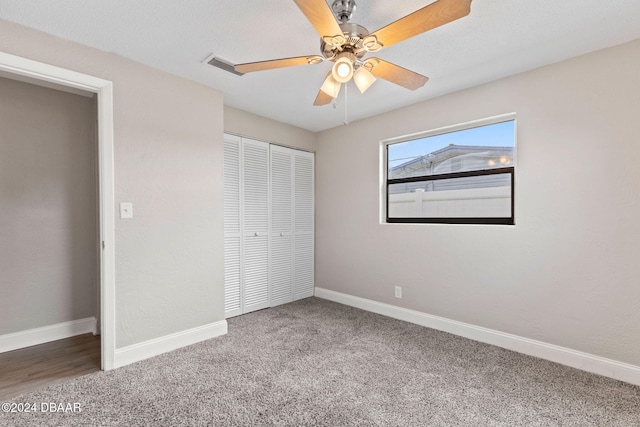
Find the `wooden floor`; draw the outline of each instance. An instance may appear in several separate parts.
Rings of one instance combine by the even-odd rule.
[[[49,385],[100,370],[100,337],[90,333],[4,353],[0,353],[0,402],[17,396],[23,393],[33,391]]]

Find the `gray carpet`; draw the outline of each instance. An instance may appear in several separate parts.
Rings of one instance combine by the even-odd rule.
[[[319,299],[312,298],[230,319],[228,335],[201,343],[112,371],[95,373],[16,398],[13,402],[81,403],[80,413],[46,413],[0,414],[0,425],[28,426],[41,425],[140,426],[144,425],[171,426],[450,426],[640,426],[640,387],[594,375],[556,364]]]

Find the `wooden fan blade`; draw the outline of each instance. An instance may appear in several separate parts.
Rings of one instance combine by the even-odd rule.
[[[330,95],[325,93],[324,91],[320,90],[318,93],[313,105],[316,106],[321,106],[329,104],[333,99],[334,98]]]
[[[411,90],[415,90],[423,86],[428,81],[428,77],[422,75],[378,58],[371,58],[366,63],[375,64],[371,70],[371,73],[375,76],[399,85]]]
[[[321,37],[326,36],[331,36],[342,35],[343,32],[338,23],[331,8],[325,0],[293,0],[313,26]]]
[[[310,56],[294,57],[248,63],[240,64],[234,66],[235,70],[240,73],[244,73],[267,70],[286,67],[313,64],[321,62],[322,58],[316,55],[312,55]]]
[[[468,15],[470,11],[471,0],[439,0],[408,15],[372,33],[383,46],[386,47],[450,22]]]

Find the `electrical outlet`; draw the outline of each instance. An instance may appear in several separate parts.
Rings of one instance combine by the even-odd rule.
[[[402,287],[400,286],[395,286],[395,298],[401,299],[402,297]]]

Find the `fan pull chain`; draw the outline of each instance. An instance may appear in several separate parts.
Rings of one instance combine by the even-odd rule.
[[[347,103],[348,97],[348,84],[346,83],[342,84],[344,85],[345,103],[345,108],[344,125],[348,125],[349,124],[348,119],[348,101]]]

